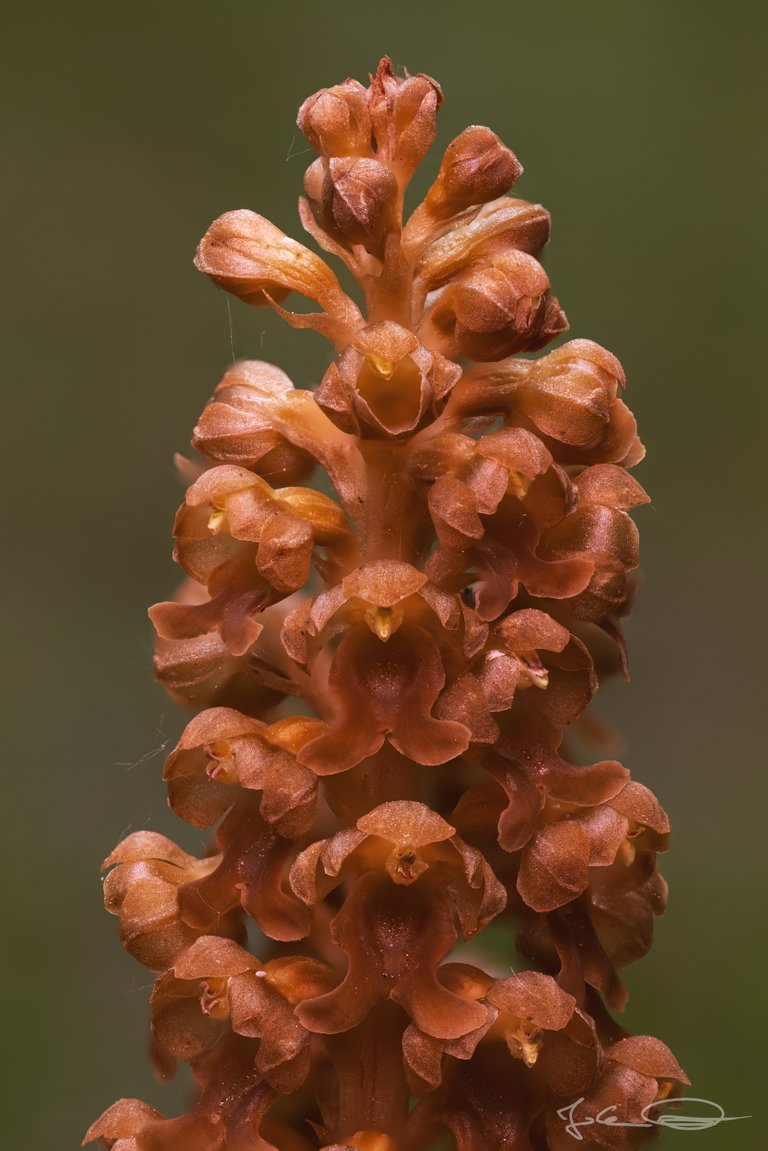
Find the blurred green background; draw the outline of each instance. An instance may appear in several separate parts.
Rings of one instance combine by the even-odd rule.
[[[164,751],[184,722],[152,681],[146,607],[174,587],[169,528],[180,494],[171,463],[232,355],[273,360],[304,386],[318,380],[326,360],[321,340],[283,327],[271,314],[231,304],[192,268],[193,248],[212,218],[228,208],[252,207],[298,236],[295,204],[308,155],[293,118],[305,95],[351,75],[363,79],[386,51],[399,66],[435,75],[446,93],[438,143],[444,145],[469,122],[492,125],[527,168],[518,193],[551,209],[555,234],[544,261],[576,335],[592,337],[620,355],[649,455],[637,473],[655,500],[639,514],[644,550],[640,604],[630,627],[633,682],[604,690],[601,708],[624,727],[627,763],[670,809],[676,835],[664,868],[673,893],[652,954],[630,972],[629,1026],[667,1040],[694,1081],[695,1093],[751,1120],[689,1135],[667,1132],[658,1144],[667,1151],[695,1141],[697,1151],[765,1146],[766,996],[764,721],[765,367],[757,329],[765,298],[765,38],[760,4],[677,0],[430,3],[261,3],[256,0],[39,3],[5,1],[3,215],[6,514],[6,699],[16,696],[8,721],[4,881],[4,1146],[33,1151],[76,1147],[87,1124],[116,1096],[137,1095],[172,1113],[177,1089],[155,1085],[145,1061],[149,975],[120,951],[115,922],[102,909],[97,865],[125,832],[151,826],[195,848],[201,840],[167,812],[160,776]],[[421,186],[440,158],[436,147]]]

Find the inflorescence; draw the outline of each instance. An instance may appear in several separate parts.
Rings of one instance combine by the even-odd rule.
[[[211,852],[199,859],[149,830],[132,833],[108,857],[105,896],[129,952],[158,976],[152,996],[152,1051],[160,1077],[171,1076],[179,1059],[191,1065],[200,1096],[188,1114],[167,1120],[140,1100],[123,1099],[105,1111],[86,1136],[118,1151],[309,1151],[324,1147],[393,1151],[456,1146],[459,1151],[564,1151],[574,1145],[560,1111],[580,1099],[580,1116],[613,1115],[627,1124],[688,1081],[663,1042],[627,1033],[611,1016],[627,999],[619,971],[645,954],[666,895],[655,854],[667,846],[668,819],[653,795],[613,759],[577,765],[564,745],[564,729],[590,735],[583,713],[602,678],[626,664],[620,621],[629,606],[638,532],[627,510],[648,500],[628,471],[643,455],[632,415],[619,397],[625,376],[613,355],[586,339],[531,358],[568,326],[538,258],[550,231],[547,211],[507,194],[523,170],[514,155],[487,127],[469,127],[450,144],[425,199],[403,224],[403,192],[434,138],[441,90],[427,75],[398,77],[386,58],[367,88],[353,79],[314,94],[301,107],[298,124],[319,156],[306,171],[300,221],[322,250],[342,260],[361,290],[365,316],[322,258],[249,210],[228,212],[213,223],[198,248],[196,266],[227,292],[327,337],[337,353],[315,392],[295,387],[279,368],[253,360],[229,368],[193,432],[200,461],[182,465],[189,487],[174,524],[175,556],[188,577],[176,598],[150,610],[158,636],[156,672],[174,699],[198,711],[168,759],[165,773],[172,810],[195,828],[217,827]],[[604,1122],[581,1132],[587,1148],[630,1149],[648,1131]],[[292,291],[311,300],[317,311],[287,312],[283,303]]]

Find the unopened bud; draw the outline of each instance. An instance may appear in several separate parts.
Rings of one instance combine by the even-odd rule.
[[[396,225],[397,182],[391,170],[384,164],[372,159],[339,158],[330,160],[322,191],[324,220],[333,234],[348,244],[361,244],[374,255],[381,256],[387,235]]]
[[[543,269],[533,257],[513,249],[494,256],[491,262],[472,269],[446,289],[428,316],[428,324],[443,336],[450,353],[461,354],[480,361],[497,360],[509,355],[541,348],[553,337],[567,328],[567,321],[556,299],[550,295],[549,279]]]
[[[348,78],[344,83],[328,89],[323,89],[309,97],[302,105],[298,114],[297,123],[309,142],[316,151],[326,156],[365,156],[371,153],[371,122],[368,106],[366,89],[357,81]]]
[[[398,79],[389,59],[384,57],[370,86],[369,103],[372,123],[378,154],[390,163],[404,181],[408,179],[433,142],[436,134],[436,112],[443,100],[442,91],[435,81],[423,74]]]
[[[321,258],[288,236],[264,218],[248,210],[227,212],[214,221],[201,241],[195,259],[196,266],[222,287],[250,303],[259,306],[268,304],[265,292],[275,299],[281,299],[294,290],[321,302],[336,285],[336,278]]]
[[[418,208],[405,229],[405,247],[412,252],[422,251],[417,262],[414,284],[414,299],[416,308],[425,300],[428,294],[457,276],[482,258],[488,260],[496,253],[513,248],[535,256],[548,241],[550,226],[549,215],[543,207],[510,197],[503,197],[482,207],[470,221],[451,228],[432,242],[424,244],[436,219],[441,230],[446,223],[431,214],[424,204]]]
[[[254,306],[274,305],[293,291],[319,303],[327,316],[282,314],[297,326],[316,327],[338,343],[361,325],[360,313],[353,301],[343,292],[335,275],[320,257],[257,214],[248,210],[239,210],[226,213],[213,222],[198,246],[194,264],[221,287]]]
[[[496,134],[487,127],[471,126],[461,133],[446,149],[437,178],[428,192],[425,203],[432,215],[446,216],[455,214],[470,206],[485,203],[498,198],[509,190],[522,173],[522,168],[512,151],[505,146]]]

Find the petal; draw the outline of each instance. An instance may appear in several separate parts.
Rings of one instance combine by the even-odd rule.
[[[310,574],[313,537],[311,525],[292,514],[277,512],[268,519],[261,530],[256,560],[257,569],[279,592],[290,593],[303,586]]]
[[[391,997],[405,1008],[420,1031],[441,1040],[456,1040],[482,1027],[487,1022],[487,1009],[481,1004],[454,994],[446,989],[438,979],[434,971],[425,965],[408,973],[400,980]]]
[[[590,1017],[577,1009],[564,1030],[548,1034],[539,1054],[536,1069],[544,1078],[551,1090],[562,1098],[576,1099],[586,1094],[594,1082],[602,1054],[594,1023]]]
[[[554,461],[552,455],[537,436],[525,429],[514,427],[505,427],[482,437],[477,444],[477,451],[482,456],[496,461],[502,465],[508,473],[519,473],[531,480],[547,471]]]
[[[260,962],[252,955],[234,941],[216,936],[201,936],[174,963],[174,972],[180,980],[196,980],[206,978],[225,978],[258,968]]]
[[[535,837],[522,857],[516,888],[528,906],[539,912],[551,911],[576,898],[588,885],[588,866],[590,847],[589,838],[577,821],[567,820],[546,825]]]
[[[541,790],[522,768],[499,757],[495,757],[487,762],[487,766],[504,790],[508,798],[508,805],[499,817],[498,826],[498,840],[501,847],[508,852],[517,851],[526,845],[534,834],[539,814],[544,806],[544,796]]]
[[[470,733],[472,743],[494,744],[499,736],[499,728],[491,718],[488,699],[482,685],[476,676],[467,672],[442,693],[434,709],[437,718],[454,720],[465,726]]]
[[[202,1011],[199,999],[199,988],[193,985],[192,995],[185,997],[161,994],[153,1003],[152,1030],[154,1044],[163,1052],[190,1063],[196,1061],[215,1045],[228,1028],[221,1019],[211,1017]]]
[[[334,656],[329,682],[336,694],[339,714],[330,732],[307,744],[299,754],[299,761],[320,774],[329,774],[352,767],[379,749],[384,732],[398,751],[419,763],[430,764],[446,762],[467,749],[470,734],[463,725],[434,718],[430,713],[445,679],[439,651],[433,641],[420,629],[402,626],[385,644],[367,630],[348,633],[342,640]]]
[[[609,1047],[605,1053],[606,1057],[642,1074],[655,1078],[670,1078],[689,1085],[689,1080],[669,1049],[662,1041],[650,1036],[630,1036]]]
[[[261,687],[254,668],[248,665],[244,659],[233,655],[216,632],[186,640],[162,640],[157,644],[154,663],[156,675],[173,699],[186,707],[205,707],[218,702],[259,710],[277,704],[283,693],[277,694],[274,690]]]
[[[520,652],[542,649],[548,651],[561,652],[571,640],[570,632],[544,612],[533,609],[522,609],[507,615],[495,628],[496,633],[500,635],[511,651]]]
[[[427,583],[427,577],[409,564],[394,560],[382,560],[364,565],[358,568],[344,579],[342,585],[345,596],[349,598],[356,597],[383,608],[393,607],[397,603],[420,590]]]
[[[444,877],[440,875],[440,868],[436,865],[433,871],[433,882],[445,882],[451,893],[463,931],[465,939],[470,939],[505,908],[507,900],[506,891],[495,875],[489,864],[480,851],[466,843],[457,835],[450,839],[451,847],[459,854],[463,875],[459,878],[455,864],[449,863]]]
[[[121,863],[143,862],[145,860],[159,860],[170,863],[179,868],[187,868],[197,863],[197,859],[185,852],[169,839],[159,833],[148,831],[139,831],[131,834],[122,840],[102,864],[102,869]]]
[[[628,821],[611,806],[605,804],[595,808],[579,818],[579,823],[589,838],[590,844],[589,866],[610,866],[614,861],[628,831]]]
[[[561,800],[587,807],[607,802],[618,796],[629,777],[629,771],[616,761],[610,760],[602,761],[589,765],[574,765],[560,759],[547,768],[546,780],[548,789],[553,796]]]
[[[668,816],[651,791],[643,785],[634,781],[628,781],[624,787],[616,795],[612,805],[618,811],[637,823],[652,829],[660,835],[667,835],[670,829]]]
[[[282,834],[289,837],[303,833],[312,822],[317,794],[317,781],[311,772],[297,763],[295,755],[271,745],[255,737],[246,737],[232,741],[232,758],[240,785],[245,788],[264,791],[259,808],[262,816]],[[312,722],[311,731],[315,732],[320,725]]]
[[[610,463],[595,465],[584,470],[575,480],[579,495],[580,503],[600,504],[617,509],[625,510],[650,502],[650,498],[639,483],[622,468]]]
[[[308,1043],[308,1035],[295,1016],[292,1008],[274,987],[270,986],[263,973],[251,972],[234,977],[230,982],[229,995],[232,1029],[239,1034],[261,1040],[257,1056],[257,1066],[260,1074],[281,1091],[289,1092],[296,1089],[305,1078],[307,1069],[302,1062],[291,1069],[285,1066],[299,1060]]]
[[[282,873],[292,848],[291,841],[282,838],[264,820],[252,799],[243,797],[226,817],[217,832],[217,842],[222,853],[222,860],[213,871],[202,879],[186,884],[179,889],[179,900],[183,918],[188,925],[204,928],[218,917],[241,904],[267,935],[274,939],[293,940],[304,937],[310,927],[306,908],[282,888]]]
[[[558,1030],[565,1028],[572,1016],[576,1005],[576,1000],[561,989],[552,977],[533,971],[524,971],[495,982],[486,995],[488,1002],[499,1009],[543,1029]]]
[[[431,487],[428,499],[428,505],[439,540],[444,546],[461,550],[465,548],[469,540],[481,539],[484,533],[483,524],[478,515],[478,501],[473,491],[463,481],[451,476],[442,476]]]
[[[156,1120],[161,1118],[161,1114],[149,1105],[138,1099],[122,1099],[111,1105],[91,1126],[83,1139],[84,1145],[98,1138],[105,1139],[105,1146],[110,1146],[112,1141],[118,1139],[127,1139],[138,1134],[141,1128]]]
[[[427,996],[431,995],[434,968],[450,949],[457,937],[451,909],[446,897],[418,883],[408,887],[397,886],[388,879],[370,871],[358,880],[332,924],[332,937],[347,955],[349,963],[347,973],[339,986],[329,993],[303,1002],[296,1010],[298,1018],[311,1031],[329,1035],[346,1031],[360,1022],[374,1003],[389,997],[397,983],[410,971],[418,968],[421,974],[415,981]]]
[[[406,845],[417,848],[448,839],[455,834],[455,830],[440,816],[423,804],[413,801],[397,800],[380,805],[357,821],[357,827],[368,835],[377,835],[397,845]]]

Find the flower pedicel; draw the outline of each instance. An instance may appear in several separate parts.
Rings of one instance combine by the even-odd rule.
[[[275,366],[246,360],[229,368],[193,433],[202,461],[175,521],[176,557],[188,578],[175,600],[150,611],[159,637],[156,672],[174,698],[196,710],[164,771],[172,809],[195,828],[217,827],[211,853],[199,860],[151,831],[130,834],[108,858],[105,895],[127,949],[158,976],[152,998],[152,1055],[161,1078],[188,1062],[200,1092],[188,1114],[168,1120],[137,1099],[110,1106],[86,1135],[117,1151],[307,1151],[323,1147],[405,1151],[454,1145],[461,1151],[563,1151],[573,1145],[559,1110],[579,1099],[582,1120],[609,1108],[626,1124],[688,1080],[659,1039],[629,1035],[611,1016],[627,999],[619,970],[647,952],[666,895],[655,854],[667,845],[668,821],[654,796],[613,759],[579,766],[565,756],[564,729],[579,723],[600,678],[626,662],[619,621],[629,607],[638,533],[627,511],[648,498],[627,470],[643,457],[632,416],[619,396],[625,377],[615,357],[589,340],[572,340],[532,358],[568,325],[538,258],[550,230],[545,209],[508,195],[522,169],[513,153],[487,127],[469,127],[449,145],[427,197],[403,224],[403,190],[434,139],[441,89],[425,75],[398,77],[386,58],[367,88],[351,79],[307,99],[298,123],[319,157],[306,170],[300,220],[318,245],[348,266],[366,304],[363,314],[323,259],[251,211],[230,211],[214,222],[199,246],[196,265],[224,290],[327,337],[337,354],[314,393],[298,388]],[[586,1148],[634,1148],[649,1131],[603,1123],[586,1129]],[[505,923],[530,969],[510,950],[503,962],[483,945],[483,928]],[[287,310],[293,291],[313,301],[315,311]],[[305,485],[314,474],[328,477],[334,498]]]

